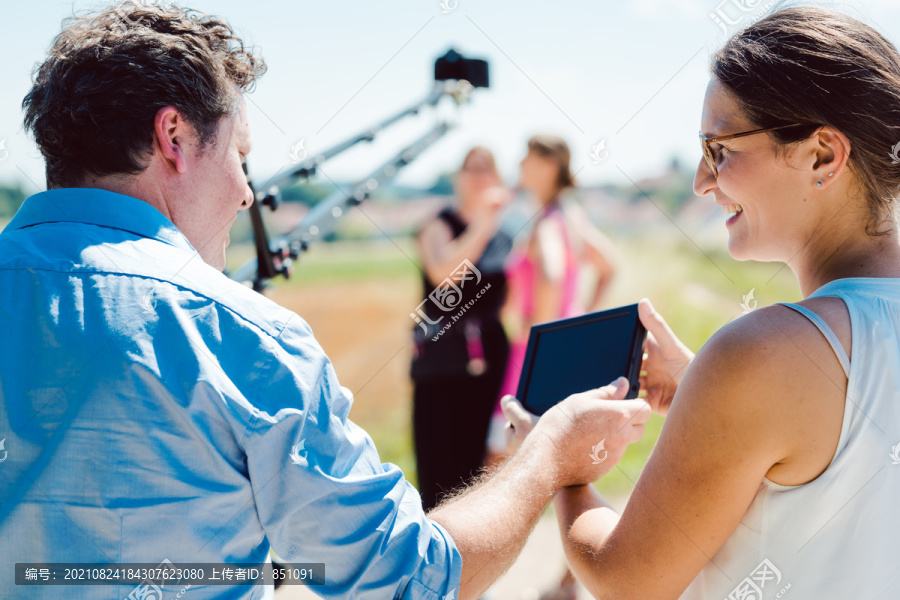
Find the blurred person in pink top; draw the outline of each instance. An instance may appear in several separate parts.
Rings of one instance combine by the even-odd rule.
[[[550,135],[536,135],[529,140],[527,154],[521,162],[520,187],[533,196],[540,207],[530,233],[516,244],[507,260],[506,269],[509,292],[503,311],[503,319],[511,342],[510,355],[501,395],[515,395],[530,329],[534,324],[582,314],[599,306],[615,272],[614,250],[610,241],[592,224],[585,210],[578,203],[564,198],[565,193],[576,185],[570,169],[570,149],[562,138]],[[579,273],[584,265],[593,267],[595,279],[592,291],[587,301],[579,295]]]
[[[538,323],[579,315],[599,307],[615,271],[614,249],[609,239],[594,226],[581,205],[565,196],[576,184],[570,168],[570,149],[564,139],[553,135],[535,135],[528,141],[528,152],[521,162],[520,188],[536,200],[539,207],[532,229],[515,246],[507,259],[506,268],[508,295],[503,311],[503,319],[510,342],[509,358],[489,436],[489,464],[497,463],[505,455],[503,432],[506,420],[499,408],[499,399],[508,394],[516,395],[531,326]],[[567,570],[559,588],[543,598],[549,599],[575,599],[575,580]],[[579,295],[581,266],[591,266],[595,274],[589,298]]]

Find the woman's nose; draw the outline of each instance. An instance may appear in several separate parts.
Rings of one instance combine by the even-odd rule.
[[[701,157],[697,168],[693,182],[693,191],[698,196],[703,196],[713,191],[717,186],[717,180],[705,159]]]

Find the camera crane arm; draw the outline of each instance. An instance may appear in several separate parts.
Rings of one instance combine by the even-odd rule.
[[[268,280],[278,275],[289,277],[293,262],[313,242],[332,232],[349,209],[360,204],[385,183],[395,178],[400,169],[409,164],[450,130],[451,125],[445,122],[439,124],[368,175],[354,184],[352,193],[348,194],[339,189],[318,203],[288,232],[271,243],[262,218],[260,204],[274,211],[280,202],[280,188],[302,178],[307,179],[316,172],[319,165],[363,141],[370,142],[382,131],[405,117],[418,114],[424,107],[434,106],[446,95],[453,97],[457,105],[465,103],[474,87],[488,87],[487,62],[477,59],[466,59],[451,49],[435,62],[435,82],[431,92],[422,100],[386,119],[369,129],[309,158],[293,169],[270,180],[265,191],[256,191],[248,175],[248,183],[253,191],[255,201],[248,209],[250,216],[257,257],[247,262],[231,274],[232,279],[251,284],[254,290],[261,292],[266,286]]]

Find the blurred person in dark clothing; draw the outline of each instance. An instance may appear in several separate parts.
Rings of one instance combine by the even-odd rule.
[[[423,300],[413,315],[417,323],[414,331],[415,349],[411,372],[414,383],[413,420],[419,487],[426,511],[436,505],[442,494],[459,486],[478,472],[484,463],[487,433],[508,358],[509,345],[500,320],[500,311],[505,301],[507,288],[504,264],[511,246],[511,238],[498,229],[499,214],[512,195],[502,187],[492,152],[484,147],[475,147],[469,151],[455,180],[456,203],[441,210],[416,236],[423,272]]]

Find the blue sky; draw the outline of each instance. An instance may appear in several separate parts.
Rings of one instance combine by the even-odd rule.
[[[581,0],[533,3],[509,0],[444,0],[453,9],[445,14],[437,0],[352,1],[194,0],[183,4],[226,18],[245,39],[259,47],[270,68],[249,100],[254,149],[248,162],[257,182],[290,163],[289,150],[301,137],[310,154],[328,147],[425,96],[431,87],[434,60],[452,46],[465,55],[487,59],[491,70],[491,89],[476,91],[470,104],[456,111],[447,104],[397,125],[372,144],[364,144],[324,166],[331,179],[352,180],[368,172],[444,116],[458,123],[452,132],[399,175],[398,184],[429,185],[441,171],[455,170],[468,147],[479,142],[493,148],[506,181],[514,184],[527,137],[539,131],[565,136],[573,150],[573,167],[582,183],[622,182],[658,172],[675,155],[692,166],[700,159],[696,136],[710,55],[726,38],[709,14],[718,10],[745,23],[755,14],[738,10],[736,4],[764,8],[774,0]],[[2,99],[0,103],[0,140],[6,140],[7,158],[0,163],[0,183],[21,182],[29,194],[44,187],[43,165],[35,146],[22,131],[20,101],[29,88],[31,69],[43,56],[62,19],[75,10],[97,6],[98,2],[37,0],[26,3],[5,0],[0,28]],[[860,0],[816,3],[836,7],[877,27],[896,44],[900,44],[900,4],[895,0]],[[610,158],[597,165],[590,158],[592,145],[605,138]]]

